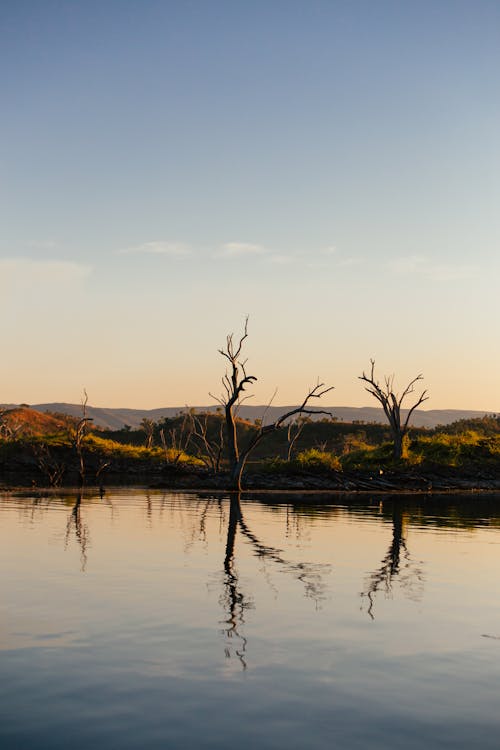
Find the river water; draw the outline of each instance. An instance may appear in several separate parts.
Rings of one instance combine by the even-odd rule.
[[[0,567],[3,591],[0,606],[0,746],[2,750],[159,749],[252,748],[275,749],[499,748],[500,739],[500,497],[384,498],[271,494],[247,499],[135,490],[109,490],[102,498],[89,492],[82,497],[71,491],[48,495],[8,494],[0,495]]]

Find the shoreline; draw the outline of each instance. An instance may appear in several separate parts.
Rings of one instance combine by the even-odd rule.
[[[379,475],[369,472],[290,475],[286,474],[248,473],[243,480],[242,494],[262,493],[269,494],[327,494],[357,496],[374,494],[381,495],[405,495],[412,496],[464,494],[469,496],[473,494],[500,493],[500,477],[444,474],[431,473],[419,474],[392,471]],[[212,475],[181,471],[174,476],[165,477],[160,474],[127,476],[122,474],[109,475],[104,482],[88,481],[82,488],[75,483],[52,486],[30,475],[0,477],[0,492],[10,493],[21,492],[73,492],[102,492],[135,489],[143,491],[163,491],[198,493],[231,493],[235,491],[226,475]]]

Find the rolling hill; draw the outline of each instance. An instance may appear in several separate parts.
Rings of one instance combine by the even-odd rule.
[[[133,428],[139,427],[142,419],[147,418],[156,421],[165,417],[173,417],[189,407],[166,407],[147,410],[123,408],[106,408],[87,406],[87,415],[92,418],[96,426],[113,430],[120,429],[127,425]],[[433,427],[446,424],[459,420],[479,417],[496,412],[491,411],[448,409],[450,410],[417,410],[413,413],[411,423],[416,426]],[[374,407],[332,407],[324,406],[325,410],[330,411],[337,420],[345,422],[371,422],[386,423],[382,409]],[[294,407],[290,406],[276,406],[268,407],[243,405],[238,413],[241,418],[251,421],[262,418],[266,414],[265,422],[271,422]],[[31,405],[32,410],[80,417],[82,408],[80,404],[56,403]],[[197,412],[215,411],[217,406],[193,406]],[[7,405],[3,408],[15,409],[17,405]]]

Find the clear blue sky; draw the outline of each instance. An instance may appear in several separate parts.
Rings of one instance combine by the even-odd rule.
[[[431,397],[426,408],[475,408],[500,412],[499,283],[500,211],[500,3],[491,1],[373,2],[213,1],[3,1],[0,6],[1,121],[0,128],[2,367],[0,402],[78,401],[85,386],[94,405],[144,407],[209,403],[208,391],[217,391],[224,364],[217,352],[228,332],[241,330],[245,314],[250,314],[249,370],[259,377],[254,402],[266,402],[278,385],[277,403],[297,403],[317,377],[337,387],[328,402],[340,405],[371,404],[357,377],[374,356],[381,374],[395,372],[400,384],[422,371]]]

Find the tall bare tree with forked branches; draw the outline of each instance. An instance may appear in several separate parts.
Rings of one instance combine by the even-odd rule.
[[[415,409],[428,398],[426,389],[424,390],[409,410],[404,421],[401,415],[402,402],[414,392],[416,383],[424,378],[421,373],[411,380],[400,395],[394,391],[394,375],[384,377],[384,385],[380,384],[375,375],[375,360],[370,359],[371,367],[369,376],[364,371],[359,378],[366,383],[365,390],[375,397],[381,405],[388,420],[393,441],[393,456],[394,460],[401,460],[403,453],[403,440],[408,431],[411,416]]]
[[[231,488],[237,491],[241,490],[241,479],[246,462],[250,454],[263,438],[285,425],[290,418],[299,414],[325,414],[332,416],[329,411],[310,409],[309,402],[313,399],[317,399],[333,389],[333,386],[327,387],[319,382],[309,390],[301,405],[285,413],[274,422],[269,424],[261,423],[257,430],[248,443],[244,448],[239,448],[236,419],[237,408],[249,395],[243,395],[246,388],[257,381],[257,377],[247,373],[246,366],[247,359],[242,359],[243,345],[248,336],[248,315],[245,320],[244,332],[236,342],[232,333],[226,337],[226,346],[218,351],[229,363],[228,369],[222,379],[223,393],[220,397],[210,395],[222,405],[224,409],[230,472]]]

